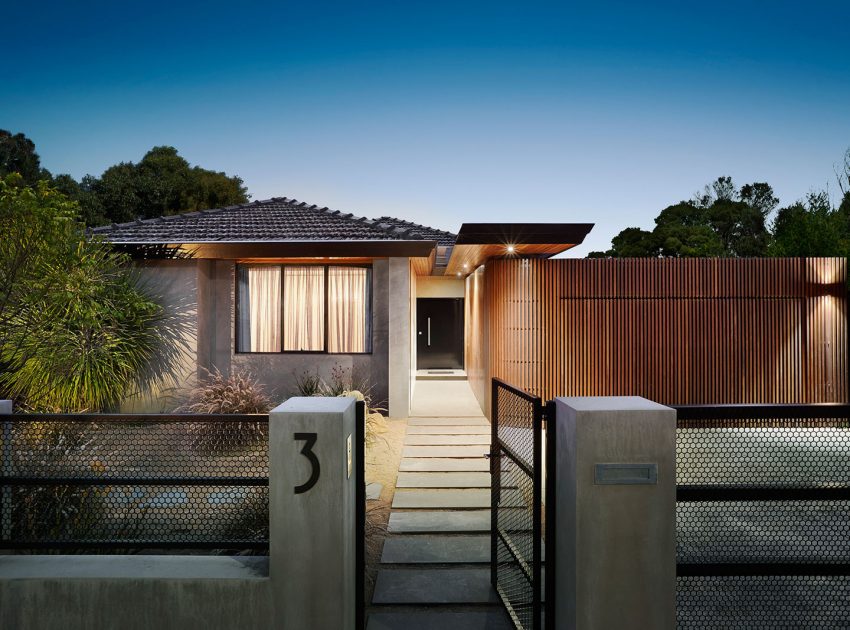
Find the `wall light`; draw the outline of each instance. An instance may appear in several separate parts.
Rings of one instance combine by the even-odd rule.
[[[510,253],[514,253],[515,249],[514,245],[508,245],[507,248],[507,252]]]

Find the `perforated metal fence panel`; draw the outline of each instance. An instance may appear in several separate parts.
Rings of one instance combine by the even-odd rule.
[[[524,630],[541,629],[543,619],[543,564],[542,445],[543,407],[540,399],[494,378],[492,388],[492,443],[491,464],[492,482],[491,581],[515,627]]]
[[[679,628],[850,628],[850,407],[843,405],[747,405],[679,408],[677,435],[677,614]]]
[[[64,553],[125,552],[146,548],[266,552],[268,545],[268,415],[47,415],[0,416],[0,548],[23,550],[58,549]]]

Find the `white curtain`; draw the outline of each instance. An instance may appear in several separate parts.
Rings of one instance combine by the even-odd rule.
[[[250,339],[249,352],[280,352],[281,346],[281,330],[280,307],[281,273],[280,266],[262,265],[248,267],[248,287]]]
[[[324,267],[316,266],[284,266],[284,351],[324,351]]]
[[[328,351],[334,353],[361,353],[367,351],[368,281],[368,269],[360,267],[330,267],[328,273]]]

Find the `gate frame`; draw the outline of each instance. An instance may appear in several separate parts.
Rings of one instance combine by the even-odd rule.
[[[522,630],[541,630],[544,626],[548,630],[554,630],[554,615],[547,609],[554,603],[555,581],[554,576],[555,558],[555,490],[554,486],[555,444],[554,400],[544,405],[541,398],[494,377],[491,382],[491,452],[488,456],[490,460],[491,484],[491,526],[490,530],[491,564],[491,583],[514,626]],[[530,581],[532,590],[532,628],[525,629],[516,621],[511,604],[505,598],[498,587],[498,507],[501,497],[501,458],[503,453],[532,478],[532,499],[533,519],[532,530],[533,543]],[[526,465],[498,438],[499,412],[498,397],[500,388],[506,390],[512,394],[532,404],[532,471],[528,470]],[[541,441],[545,433],[546,440],[546,524],[546,565],[552,568],[543,585],[543,523],[543,453]],[[545,587],[545,597],[541,596]]]

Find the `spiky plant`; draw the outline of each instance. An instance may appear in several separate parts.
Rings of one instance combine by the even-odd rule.
[[[174,382],[174,369],[186,348],[182,340],[187,320],[171,316],[143,287],[140,278],[131,268],[129,256],[115,252],[108,244],[88,237],[74,215],[75,206],[60,194],[42,184],[37,190],[15,187],[10,179],[0,185],[0,222],[3,236],[8,234],[13,255],[0,255],[0,284],[7,290],[0,311],[3,329],[0,339],[0,390],[34,410],[72,412],[105,410],[144,390]],[[31,221],[39,228],[27,227]],[[28,269],[16,268],[23,263]]]
[[[268,413],[271,407],[271,403],[262,386],[250,373],[237,371],[226,377],[219,370],[207,374],[206,380],[193,389],[188,402],[177,410],[183,412],[209,414],[261,414]],[[235,423],[231,422],[219,422],[191,423],[188,428],[192,448],[208,453],[221,453],[258,444],[267,438],[268,423],[248,421]]]

